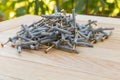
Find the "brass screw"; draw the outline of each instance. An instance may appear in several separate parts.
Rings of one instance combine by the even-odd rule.
[[[53,45],[51,46],[45,50],[45,54],[46,53],[56,45]]]

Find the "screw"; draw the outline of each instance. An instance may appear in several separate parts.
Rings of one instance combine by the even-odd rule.
[[[55,6],[54,9],[54,14],[57,14],[58,13],[57,6]]]
[[[78,39],[78,32],[75,36],[74,41],[75,45],[77,43]]]
[[[18,38],[17,43],[16,41],[17,47],[18,54],[19,53],[21,53],[22,49],[21,42],[21,38]]]
[[[41,44],[51,42],[57,39],[52,38],[54,39],[48,39],[40,41],[40,43],[43,43]]]
[[[21,45],[17,45],[18,54],[19,53],[23,52],[22,51],[22,49]]]
[[[60,42],[60,40],[56,41],[51,42],[56,46],[54,47],[58,47]]]
[[[69,52],[73,52],[73,49],[69,47],[60,45],[61,46],[58,46],[59,49]],[[79,51],[75,49],[74,51],[75,53],[79,53]]]
[[[76,44],[74,43],[72,50],[73,54],[74,53],[76,48]]]
[[[96,22],[98,21],[94,21],[88,20],[88,24],[84,25],[86,26],[90,25],[91,27],[91,24],[97,25]]]
[[[79,34],[86,39],[87,39],[87,35],[86,37],[82,32],[78,31]]]
[[[105,34],[101,34],[97,36],[95,40],[96,40],[97,43],[99,40],[104,41],[102,39],[104,35]]]
[[[65,34],[63,33],[61,33],[61,40],[64,41],[65,41]]]
[[[9,42],[13,40],[10,38],[9,38],[7,42],[3,43],[1,43],[1,46],[4,47],[4,45],[5,45]]]
[[[41,17],[52,19],[53,17],[54,19],[62,17],[61,15],[41,15]]]
[[[102,41],[106,39],[108,39],[108,37],[113,33],[111,32],[107,33],[106,32],[101,40],[102,40]]]
[[[104,30],[114,30],[114,28],[98,28],[93,31],[98,32],[102,32]]]
[[[45,50],[45,54],[46,53],[56,45],[53,45],[51,46]]]
[[[66,30],[55,27],[54,29],[64,33],[67,34],[71,34],[71,32],[69,32]]]
[[[92,31],[90,31],[87,36],[87,41],[89,39],[92,33]]]
[[[68,41],[66,42],[68,46],[72,48],[73,47],[71,43]]]
[[[66,17],[66,12],[63,8],[61,11],[61,13],[63,13]]]
[[[84,46],[93,47],[93,45],[89,43],[83,42],[78,42],[77,45],[80,46]]]
[[[35,41],[30,41],[28,42],[21,42],[21,45],[26,45],[37,44],[39,42]]]

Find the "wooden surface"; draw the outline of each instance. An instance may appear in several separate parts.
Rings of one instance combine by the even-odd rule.
[[[120,80],[120,19],[109,18],[99,17],[80,15],[76,17],[80,24],[85,23],[88,19],[97,20],[98,20],[98,26],[103,27],[115,27],[115,30],[113,31],[113,35],[107,40],[103,42],[100,42],[94,45],[94,48],[79,47],[80,53],[81,54],[73,54],[62,51],[61,51],[54,49],[49,52],[49,54],[44,54],[42,50],[37,51],[33,50],[24,50],[19,56],[18,54],[16,50],[16,49],[10,47],[10,44],[9,44],[3,48],[0,47],[0,80]],[[8,38],[9,37],[14,35],[20,28],[19,26],[22,24],[31,24],[31,22],[34,22],[40,19],[40,17],[31,15],[26,15],[15,19],[7,20],[9,21],[0,22],[0,42],[5,42]]]

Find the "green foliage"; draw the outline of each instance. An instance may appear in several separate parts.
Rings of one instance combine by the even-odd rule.
[[[27,14],[36,14],[37,15],[49,13],[46,11],[50,11],[49,5],[46,4],[44,0],[0,0],[0,14],[4,14],[5,18],[8,19],[15,17],[16,17]]]
[[[56,6],[57,5],[59,10],[64,9],[67,11],[65,12],[71,12],[72,8],[75,8],[76,9],[76,13],[81,14],[89,14],[94,15],[111,16],[119,16],[120,14],[120,0],[0,0],[0,15],[0,19],[4,20],[4,18],[7,19],[13,18],[16,17],[27,14],[36,14],[36,15],[52,13],[53,12],[53,8],[54,8],[56,2]],[[2,15],[3,18],[1,18]]]
[[[119,16],[120,14],[120,0],[59,0],[59,7],[64,8],[66,10],[68,11],[66,12],[71,12],[71,9],[74,8],[76,9],[76,13],[81,14],[89,14],[94,15],[109,16]],[[73,4],[73,8],[72,6]]]

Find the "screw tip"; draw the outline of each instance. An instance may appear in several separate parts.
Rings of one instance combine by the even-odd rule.
[[[4,44],[0,43],[1,47],[4,47]]]
[[[14,44],[11,45],[14,49],[16,45]]]

